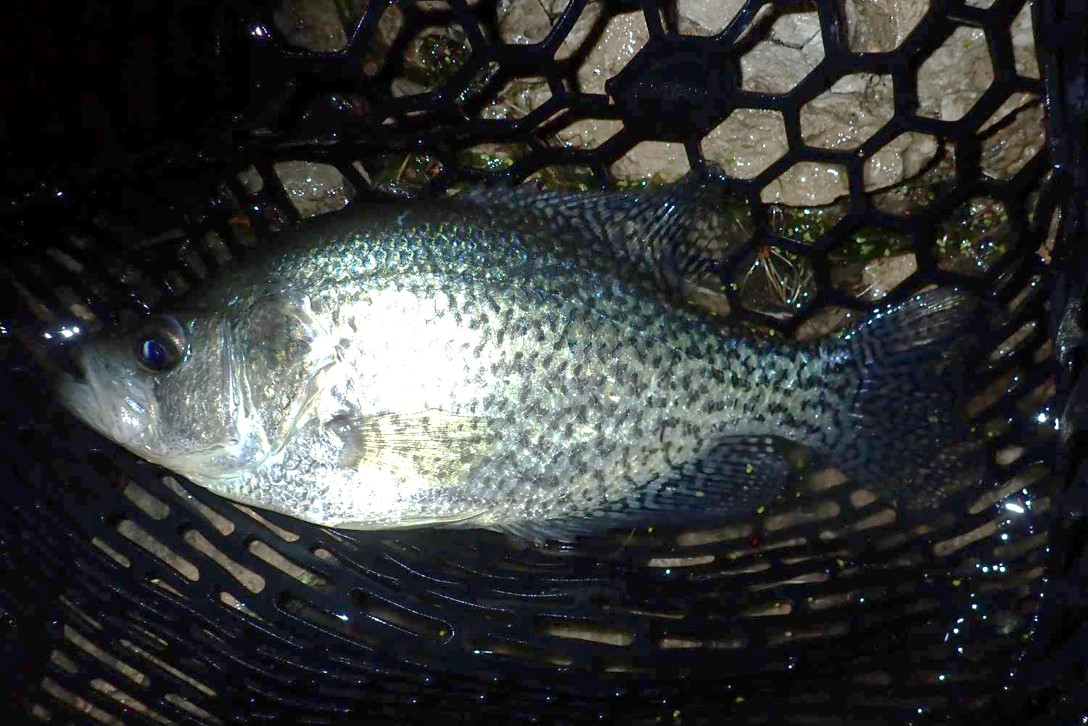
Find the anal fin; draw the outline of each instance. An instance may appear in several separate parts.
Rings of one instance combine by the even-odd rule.
[[[684,526],[697,527],[751,515],[797,477],[799,472],[789,458],[790,444],[782,439],[768,436],[737,436],[720,438],[703,456],[680,467],[673,475],[643,486],[626,498],[587,513],[538,521],[524,521],[489,527],[517,538],[538,541],[556,540],[569,542],[581,537],[602,535],[613,529],[628,529],[652,526]]]

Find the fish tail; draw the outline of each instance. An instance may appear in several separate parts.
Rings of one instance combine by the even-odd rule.
[[[845,413],[838,422],[837,439],[828,447],[834,464],[857,482],[872,489],[887,500],[911,509],[941,497],[954,482],[977,475],[977,457],[964,458],[955,452],[978,450],[964,445],[967,436],[965,370],[978,338],[981,300],[957,288],[938,288],[874,312],[866,321],[837,340],[826,341],[826,353],[837,369],[829,379]]]

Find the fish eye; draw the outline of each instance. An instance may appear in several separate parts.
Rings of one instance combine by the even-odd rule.
[[[177,319],[170,317],[160,317],[142,327],[136,338],[136,357],[141,366],[154,373],[166,372],[176,367],[184,357],[187,350],[187,341],[184,328]]]

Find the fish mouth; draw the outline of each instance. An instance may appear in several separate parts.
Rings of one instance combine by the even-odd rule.
[[[75,416],[96,430],[105,435],[109,433],[102,428],[101,424],[103,420],[102,409],[94,389],[84,377],[78,377],[66,371],[57,371],[55,384],[58,398],[62,406]]]
[[[99,419],[101,407],[87,374],[86,364],[78,349],[71,349],[61,362],[52,369],[54,384],[58,398],[63,407],[80,419],[89,424]]]
[[[132,417],[127,427],[116,420],[118,413],[115,407],[104,404],[111,399],[110,393],[116,394],[112,398],[125,401],[124,391],[113,390],[116,386],[107,381],[105,391],[101,383],[105,372],[99,365],[96,370],[92,370],[92,362],[77,351],[73,351],[71,371],[55,370],[54,384],[57,397],[62,406],[77,418],[101,435],[123,446],[127,446],[143,434],[148,422],[145,418],[140,425],[130,425],[138,417]]]

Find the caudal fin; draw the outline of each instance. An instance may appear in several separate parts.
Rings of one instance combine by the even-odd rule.
[[[828,384],[844,409],[838,436],[830,451],[834,464],[857,481],[909,509],[926,504],[965,476],[974,476],[978,467],[949,453],[962,449],[967,436],[965,376],[966,365],[974,350],[981,318],[979,298],[954,288],[939,288],[875,312],[863,323],[837,340],[825,341],[825,352],[837,367]]]

